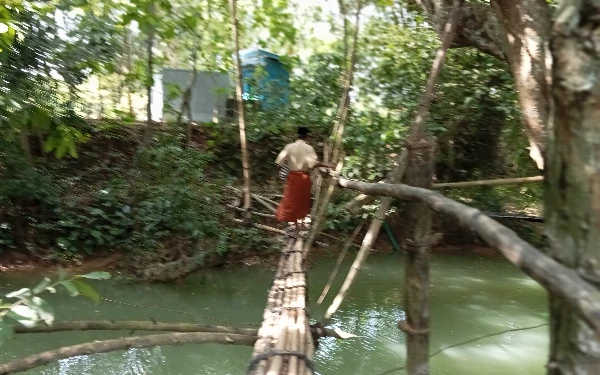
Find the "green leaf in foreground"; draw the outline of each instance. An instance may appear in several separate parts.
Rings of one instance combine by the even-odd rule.
[[[21,299],[29,297],[32,295],[31,289],[27,288],[22,288],[22,289],[10,293],[5,296],[8,298],[19,298]]]
[[[10,338],[11,338],[13,331],[12,332],[12,327],[3,321],[0,321],[0,345],[2,345],[2,343]]]
[[[33,307],[25,305],[18,305],[11,308],[11,309],[7,314],[7,316],[16,321],[22,325],[30,328],[35,326],[39,320],[39,317],[37,309]]]
[[[111,278],[111,274],[109,272],[101,271],[96,271],[98,272],[93,272],[83,275],[79,275],[79,277],[90,279],[101,280],[107,280]]]
[[[33,294],[38,294],[46,290],[51,283],[51,279],[45,277],[38,285],[33,288]]]
[[[35,296],[31,300],[26,302],[28,306],[32,307],[36,310],[38,317],[48,325],[52,324],[54,320],[54,311],[51,305],[46,301],[39,297]]]
[[[97,303],[100,301],[100,296],[98,292],[89,284],[80,280],[75,280],[71,281],[77,288],[80,294],[81,294],[89,298],[93,301]]]
[[[72,281],[64,280],[66,281],[61,281],[60,283],[68,292],[71,296],[75,296],[79,295],[79,291],[77,287],[74,285]]]

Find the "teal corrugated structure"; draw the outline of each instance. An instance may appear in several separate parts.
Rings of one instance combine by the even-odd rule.
[[[263,109],[272,109],[288,102],[289,78],[289,72],[281,62],[278,55],[259,49],[247,49],[240,51],[240,57],[242,68],[242,74],[244,81],[243,87],[245,100],[259,100]],[[257,85],[252,85],[249,83],[255,79],[257,80]]]

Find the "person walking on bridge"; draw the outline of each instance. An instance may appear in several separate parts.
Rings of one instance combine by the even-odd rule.
[[[278,156],[275,162],[280,169],[289,169],[284,190],[283,197],[276,212],[276,216],[279,221],[291,223],[295,223],[296,233],[299,234],[299,221],[304,219],[309,214],[311,207],[310,194],[311,196],[311,186],[310,171],[316,167],[334,168],[333,164],[319,162],[315,151],[313,147],[306,143],[309,133],[309,129],[305,127],[299,127],[296,141],[285,146]]]

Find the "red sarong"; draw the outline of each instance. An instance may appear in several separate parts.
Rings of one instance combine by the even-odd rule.
[[[309,174],[301,171],[290,171],[287,180],[282,199],[277,209],[276,216],[279,221],[288,222],[295,222],[304,218],[309,214],[310,210],[311,179]]]

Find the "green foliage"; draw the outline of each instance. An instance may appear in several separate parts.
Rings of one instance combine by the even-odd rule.
[[[54,310],[48,302],[38,296],[44,292],[56,293],[57,287],[62,287],[72,296],[83,295],[89,298],[96,303],[100,301],[100,296],[93,286],[83,281],[83,279],[105,280],[110,279],[111,275],[107,272],[94,272],[87,274],[68,277],[59,271],[58,280],[53,282],[52,280],[46,277],[37,285],[33,288],[25,288],[9,293],[5,296],[9,301],[4,301],[0,300],[0,345],[12,336],[12,325],[15,323],[27,327],[34,327],[39,324],[43,323],[47,325],[52,325],[55,318]]]

